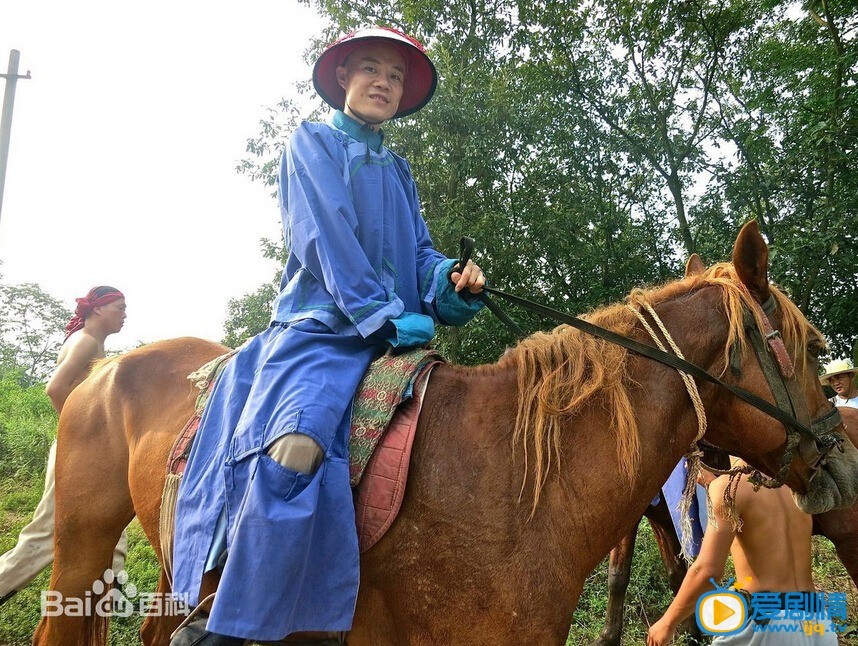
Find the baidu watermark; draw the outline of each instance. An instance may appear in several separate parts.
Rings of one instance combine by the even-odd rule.
[[[150,616],[166,616],[187,615],[190,611],[187,595],[178,595],[171,593],[139,593],[135,584],[129,582],[127,573],[123,570],[116,573],[111,569],[106,569],[102,577],[93,583],[91,590],[84,593],[83,598],[75,597],[64,597],[62,593],[54,590],[41,591],[41,614],[45,617],[67,616],[72,617],[94,616],[107,617],[128,617],[133,615]]]

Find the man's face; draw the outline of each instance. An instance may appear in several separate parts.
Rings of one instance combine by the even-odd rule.
[[[126,316],[126,302],[123,297],[106,305],[96,308],[97,313],[101,316],[105,323],[108,330],[112,333],[118,332],[122,329]]]
[[[337,67],[337,77],[340,85],[346,92],[346,113],[368,123],[376,124],[390,119],[397,111],[404,90],[405,74],[405,61],[395,47],[382,43],[371,43],[358,48],[349,55],[344,66]]]
[[[839,397],[849,398],[854,389],[853,382],[854,374],[850,372],[834,375],[829,378],[829,384]]]

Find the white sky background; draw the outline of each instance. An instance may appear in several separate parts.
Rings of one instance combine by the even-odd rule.
[[[76,298],[98,283],[115,286],[127,294],[128,318],[122,332],[108,338],[108,349],[127,348],[143,342],[188,335],[220,340],[228,300],[252,291],[275,275],[278,266],[260,256],[259,239],[280,236],[279,212],[268,188],[234,172],[237,161],[245,156],[246,139],[255,136],[266,109],[291,92],[294,81],[309,78],[310,72],[301,55],[321,26],[321,19],[295,0],[248,0],[241,2],[154,0],[134,3],[99,0],[0,0],[0,67],[5,74],[11,48],[21,51],[19,74],[31,70],[33,79],[18,81],[0,229],[0,271],[6,284],[33,282],[72,309]]]

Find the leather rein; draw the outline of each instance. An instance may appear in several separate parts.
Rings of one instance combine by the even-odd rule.
[[[483,291],[475,295],[519,337],[526,335],[488,296],[488,292],[535,313],[627,349],[704,381],[720,386],[785,426],[787,437],[786,444],[779,471],[774,478],[767,479],[758,470],[747,468],[724,471],[710,469],[717,474],[754,471],[748,481],[756,487],[780,487],[785,481],[797,447],[802,458],[813,470],[811,480],[825,463],[826,456],[836,447],[842,452],[843,437],[833,430],[842,424],[838,408],[833,407],[815,420],[811,420],[794,368],[778,331],[772,328],[769,316],[775,311],[777,304],[773,295],[762,306],[749,294],[748,300],[756,311],[756,317],[746,305],[744,309],[743,325],[774,397],[776,405],[740,387],[727,383],[698,366],[677,356],[606,329],[582,319],[492,287],[484,286]],[[473,251],[474,241],[464,236],[461,241],[459,267],[464,267]],[[739,374],[736,347],[731,350],[731,369],[734,374]]]

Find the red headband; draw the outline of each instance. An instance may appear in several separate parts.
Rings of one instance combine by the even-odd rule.
[[[66,339],[72,334],[84,327],[84,322],[88,314],[98,307],[104,306],[125,297],[120,291],[109,291],[100,295],[96,296],[94,288],[83,298],[75,298],[77,305],[74,316],[65,327]]]

